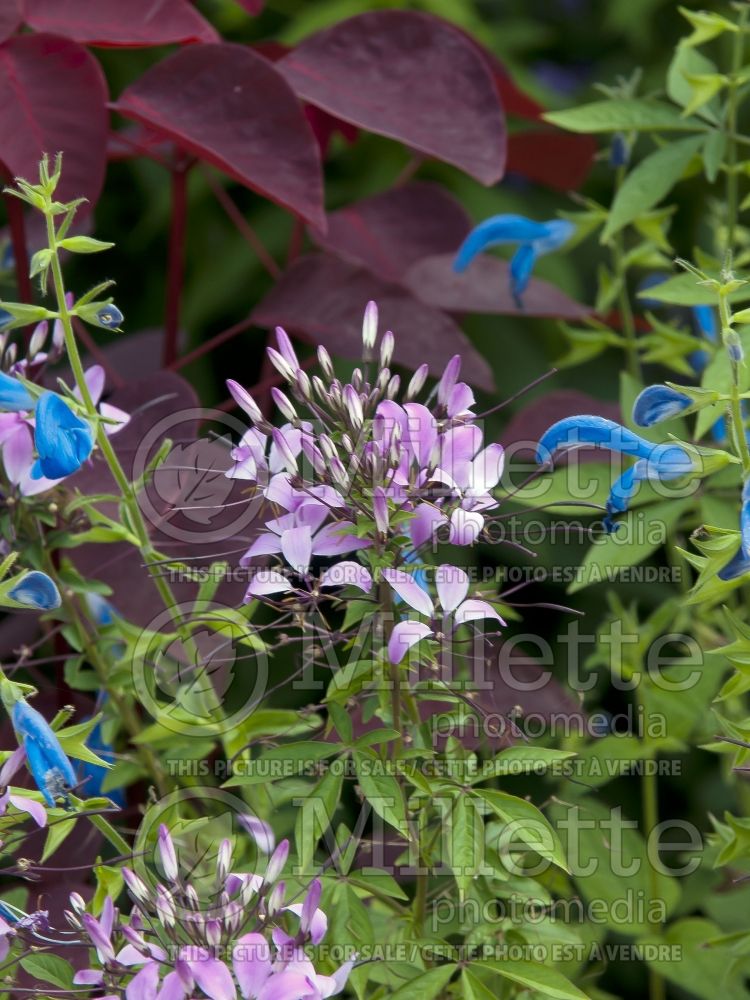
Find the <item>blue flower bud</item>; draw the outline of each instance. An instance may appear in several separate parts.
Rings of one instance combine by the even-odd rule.
[[[89,424],[75,415],[61,397],[52,392],[44,392],[38,401],[35,412],[35,445],[39,457],[32,468],[31,475],[33,479],[43,478],[60,479],[78,470],[91,453],[93,446],[93,432]]]
[[[11,718],[16,734],[26,751],[28,765],[36,784],[50,807],[54,807],[57,798],[65,798],[69,790],[76,785],[76,777],[71,764],[63,750],[58,738],[42,715],[21,697],[12,706]]]
[[[638,426],[649,427],[678,415],[691,405],[691,400],[687,395],[669,387],[661,385],[653,385],[644,389],[635,400],[633,408],[633,420]]]
[[[109,329],[118,329],[125,318],[122,313],[114,304],[110,304],[101,308],[96,315],[98,323],[103,327]]]
[[[33,609],[45,611],[60,607],[61,603],[61,598],[57,587],[51,578],[46,574],[40,571],[30,571],[8,592],[8,597],[18,603]]]
[[[34,406],[34,400],[20,381],[4,372],[0,372],[0,410],[7,411],[19,411],[32,410]]]

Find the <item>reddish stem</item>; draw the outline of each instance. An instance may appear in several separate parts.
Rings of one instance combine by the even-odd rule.
[[[228,341],[253,325],[253,321],[250,317],[230,327],[204,342],[193,350],[179,358],[166,367],[170,370],[176,371],[198,359],[215,348]]]
[[[19,297],[20,301],[27,304],[32,302],[32,288],[29,273],[29,261],[26,242],[25,222],[22,203],[14,196],[6,194],[4,197],[7,211],[15,264],[15,271]]]
[[[275,260],[224,189],[208,169],[203,168],[205,179],[214,196],[236,228],[250,246],[253,251],[270,276],[277,280],[281,275],[281,270]]]
[[[187,224],[187,182],[188,164],[182,163],[173,166],[171,191],[172,205],[168,252],[165,321],[165,334],[163,356],[163,365],[168,366],[174,363],[177,358],[181,299],[184,263],[184,248]]]

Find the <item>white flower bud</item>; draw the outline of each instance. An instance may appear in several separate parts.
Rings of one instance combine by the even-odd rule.
[[[375,301],[369,301],[365,309],[362,331],[362,338],[364,347],[366,351],[370,351],[374,348],[377,336],[378,322],[378,309]]]

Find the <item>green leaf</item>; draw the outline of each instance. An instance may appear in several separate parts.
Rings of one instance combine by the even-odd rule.
[[[306,871],[311,865],[317,843],[320,838],[332,823],[333,817],[340,798],[343,782],[343,771],[330,770],[314,787],[298,808],[295,829],[295,841],[300,867]]]
[[[626,569],[642,562],[658,549],[672,532],[683,513],[691,507],[692,497],[670,500],[652,505],[645,511],[631,511],[619,520],[620,526],[613,533],[603,536],[587,552],[576,578],[568,588],[567,593],[573,594],[594,583],[611,582]]]
[[[486,985],[466,968],[463,968],[461,975],[462,995],[464,1000],[496,1000],[496,994],[492,992]]]
[[[357,772],[358,783],[368,803],[374,812],[406,837],[410,837],[403,792],[397,780],[392,773],[388,773],[388,762],[382,760],[373,752],[362,749],[354,752],[353,756]]]
[[[520,960],[502,960],[486,959],[470,963],[475,967],[487,970],[530,989],[536,990],[539,994],[551,1000],[587,1000],[586,996],[565,977],[554,969],[536,963]]]
[[[681,139],[670,143],[647,156],[627,175],[614,200],[607,223],[601,237],[603,243],[608,242],[619,230],[662,200],[680,179],[688,165],[704,143],[704,138],[700,136]]]
[[[697,50],[683,45],[677,48],[668,69],[666,89],[669,97],[684,108],[690,104],[693,96],[693,90],[686,78],[686,74],[705,74],[716,72],[717,67],[714,62]],[[720,109],[717,104],[715,107],[708,106],[701,109],[700,115],[714,123],[718,122]]]
[[[484,856],[484,822],[469,794],[461,791],[452,800],[449,813],[443,831],[447,848],[448,862],[455,879],[459,893],[459,900],[463,903],[474,878],[482,871]]]
[[[738,26],[731,21],[717,13],[702,11],[691,11],[683,7],[677,8],[690,24],[693,29],[692,34],[681,40],[681,46],[690,47],[702,44],[726,32],[738,32]]]
[[[476,794],[493,809],[496,814],[507,823],[514,824],[513,841],[521,840],[541,856],[551,861],[565,871],[569,871],[564,851],[557,834],[542,812],[530,802],[504,792],[492,789],[477,789]]]
[[[505,749],[496,755],[494,759],[483,766],[481,775],[475,780],[482,781],[491,777],[543,771],[553,764],[575,757],[576,753],[572,751],[564,751],[528,745],[520,745]]]
[[[74,236],[62,239],[58,242],[58,246],[70,252],[85,254],[97,253],[111,248],[116,244],[102,241],[86,236]]]
[[[340,752],[342,748],[340,744],[311,741],[304,741],[294,744],[288,744],[267,750],[254,760],[235,761],[235,773],[224,783],[224,787],[229,787],[258,784],[293,777],[302,777],[310,767],[319,761]]]
[[[48,826],[48,831],[41,859],[42,863],[46,861],[59,847],[73,830],[76,823],[76,817],[57,820]]]
[[[642,290],[637,293],[639,298],[651,299],[660,303],[689,306],[700,305],[717,305],[717,294],[714,289],[698,283],[695,276],[690,274],[678,274],[661,283]],[[742,302],[750,300],[750,283],[734,291],[727,296],[731,303]]]
[[[57,955],[49,953],[36,953],[28,956],[20,960],[20,964],[27,973],[38,980],[49,983],[61,989],[66,990],[73,989],[74,968],[66,961]]]
[[[416,977],[389,995],[389,1000],[433,1000],[438,996],[455,972],[458,966],[452,962],[428,971]]]
[[[627,131],[706,131],[706,126],[696,119],[684,119],[676,107],[664,102],[635,98],[624,98],[611,100],[602,100],[571,109],[546,113],[542,117],[548,122],[573,132],[592,133]]]

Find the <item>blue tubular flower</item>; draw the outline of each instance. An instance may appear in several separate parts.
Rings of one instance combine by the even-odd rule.
[[[616,527],[611,515],[627,512],[630,500],[643,480],[673,480],[690,473],[694,468],[693,460],[681,446],[671,443],[656,444],[641,437],[611,420],[596,416],[582,415],[564,419],[551,426],[540,439],[537,450],[536,459],[538,463],[548,463],[557,451],[589,445],[607,448],[638,459],[612,486],[606,507],[609,516],[604,519],[606,530],[611,531]]]
[[[0,410],[7,411],[24,411],[33,409],[34,405],[33,399],[20,381],[4,372],[0,372]]]
[[[573,224],[564,220],[553,220],[538,222],[519,215],[508,214],[495,216],[485,220],[472,230],[461,245],[454,261],[454,271],[462,274],[476,256],[489,247],[504,244],[518,244],[519,248],[511,261],[511,289],[517,305],[521,309],[521,297],[527,286],[537,258],[560,247],[571,237],[575,229]]]
[[[38,401],[35,412],[35,445],[39,457],[32,468],[31,477],[36,480],[44,477],[50,479],[60,479],[76,471],[89,456],[93,447],[93,432],[89,424],[75,415],[61,397],[52,392],[44,392]]]
[[[37,610],[46,611],[61,607],[61,598],[57,586],[48,575],[40,571],[31,571],[22,577],[8,592],[7,597],[19,604]]]
[[[744,482],[741,496],[742,502],[740,517],[741,542],[739,550],[733,557],[718,573],[719,578],[726,581],[731,580],[750,572],[750,478]]]
[[[691,399],[683,393],[663,385],[653,385],[644,389],[635,400],[633,408],[633,420],[638,426],[648,427],[680,414],[691,405]]]
[[[42,715],[21,697],[12,706],[11,718],[17,736],[26,751],[28,765],[36,784],[50,807],[54,807],[57,798],[62,797],[76,784],[76,777],[71,764],[64,752],[56,735]]]

